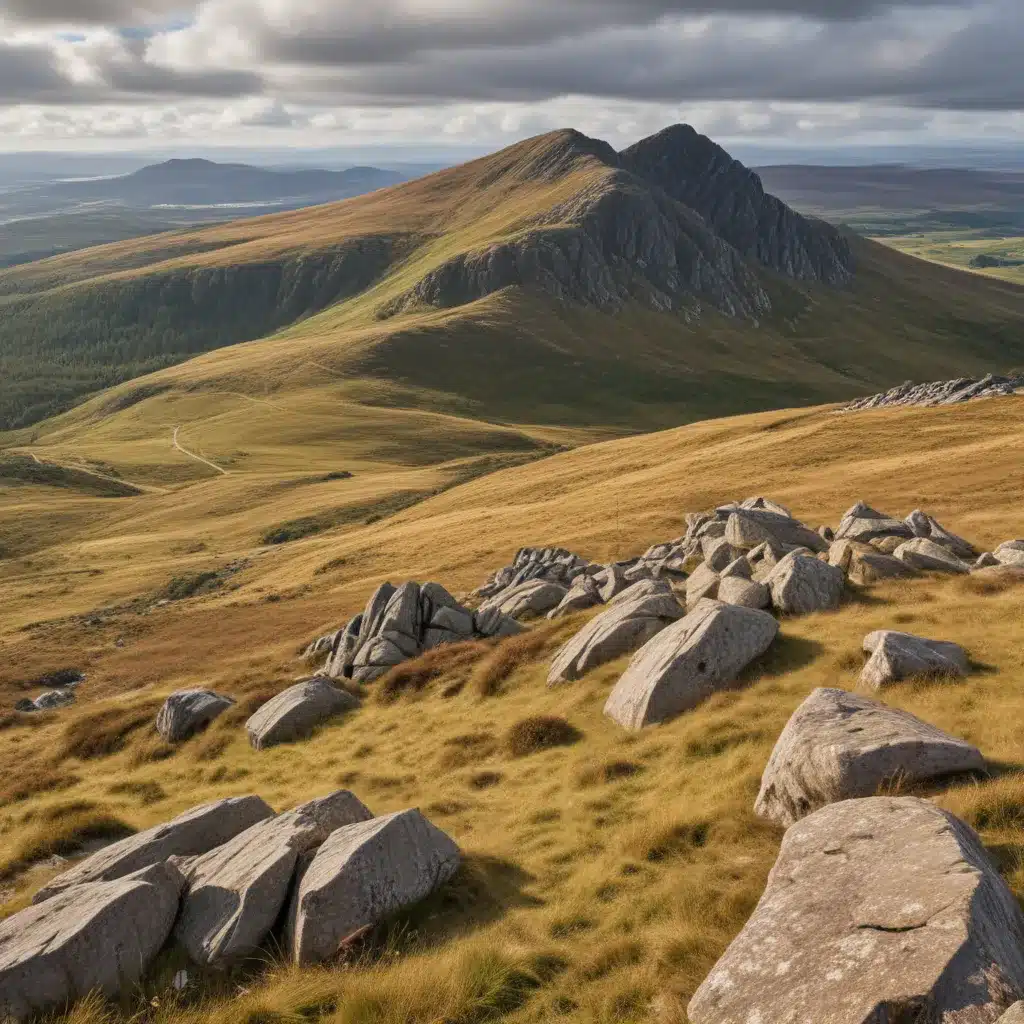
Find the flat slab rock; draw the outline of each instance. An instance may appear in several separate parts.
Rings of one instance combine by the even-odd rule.
[[[274,810],[259,797],[253,796],[229,798],[196,807],[169,821],[105,847],[74,867],[58,876],[36,894],[33,903],[40,903],[73,886],[94,882],[114,880],[166,860],[172,856],[188,857],[203,854],[221,845],[260,821],[273,817]]]
[[[157,732],[169,743],[177,743],[185,741],[218,717],[236,703],[233,699],[209,690],[187,690],[178,692],[168,697],[158,713],[156,721]]]
[[[256,824],[227,843],[183,866],[188,885],[174,933],[194,962],[203,965],[222,964],[255,953],[272,928],[286,902],[300,857],[319,847],[337,828],[373,818],[372,813],[349,791],[340,791]]]
[[[549,686],[578,679],[594,668],[637,650],[665,628],[684,616],[684,610],[671,594],[655,594],[617,602],[595,618],[560,649],[554,658],[548,678]]]
[[[245,724],[251,745],[258,750],[307,737],[319,725],[335,716],[358,707],[358,700],[350,694],[338,688],[329,679],[317,678],[299,684],[284,691],[259,708]]]
[[[334,957],[345,941],[366,927],[374,925],[396,911],[419,902],[450,879],[459,868],[461,856],[457,845],[416,810],[409,810],[340,828],[322,845],[302,877],[289,912],[286,943],[296,964],[322,963]]]
[[[969,659],[966,651],[955,643],[931,640],[895,631],[876,631],[865,637],[863,644],[864,651],[871,655],[861,674],[861,682],[865,685],[877,689],[905,679],[917,677],[941,677],[958,678],[966,675],[969,668]]]
[[[902,710],[890,708],[868,698],[836,689],[817,689],[797,709],[778,740],[763,776],[754,811],[760,816],[787,826],[825,805],[844,800],[875,795],[885,782],[898,778],[912,784],[985,769],[985,761],[978,749]]]
[[[779,630],[778,622],[766,612],[704,600],[684,618],[662,631],[637,653],[609,696],[603,712],[625,728],[635,730],[664,721],[696,706],[713,693],[731,685],[742,670],[771,646]]]
[[[0,1021],[21,1021],[60,1009],[96,990],[109,997],[138,982],[171,933],[184,880],[174,865],[162,862],[114,880],[75,886],[0,922]]]
[[[831,804],[789,828],[764,893],[750,920],[695,994],[687,1009],[692,1024],[877,1024],[923,1020],[940,1024],[992,1024],[1024,991],[1024,914],[970,827],[929,802],[912,798],[876,797]]]
[[[905,542],[895,549],[893,556],[915,570],[959,574],[969,574],[971,566],[956,556],[953,552],[930,539],[919,538]]]

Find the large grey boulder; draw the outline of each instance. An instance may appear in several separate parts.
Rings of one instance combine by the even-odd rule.
[[[330,834],[343,826],[371,819],[373,815],[351,792],[341,791],[259,823],[218,848],[184,865],[188,885],[174,933],[196,964],[206,965],[227,963],[255,952],[272,928],[286,902],[299,858],[320,846]]]
[[[686,600],[687,608],[693,610],[701,600],[708,598],[713,599],[717,596],[720,581],[720,575],[705,564],[701,564],[688,579],[686,583]]]
[[[184,879],[173,864],[157,863],[117,879],[75,886],[0,922],[0,1021],[24,1021],[37,1016],[63,1010],[69,1004],[97,991],[110,998],[135,985],[166,941],[175,920]]]
[[[608,603],[612,606],[637,600],[644,597],[661,596],[673,596],[673,589],[669,584],[662,580],[647,579],[639,581],[620,593]]]
[[[829,551],[829,564],[843,571],[851,582],[860,586],[867,586],[885,579],[911,577],[915,571],[903,562],[891,556],[884,554],[872,545],[855,541],[841,540],[833,543]]]
[[[407,582],[397,589],[386,606],[374,635],[374,640],[391,642],[407,659],[415,657],[421,652],[421,636],[423,629],[423,610],[419,583]]]
[[[672,595],[657,594],[653,596],[640,596],[630,601],[618,601],[594,619],[561,648],[554,658],[548,678],[549,686],[578,679],[594,668],[637,650],[667,626],[683,617],[684,610]]]
[[[1009,565],[1024,566],[1024,540],[1015,540],[1002,543],[993,554],[1000,564]]]
[[[362,614],[350,621],[344,629],[335,634],[328,660],[324,669],[324,674],[328,677],[334,679],[344,679],[351,675],[352,663],[359,646],[359,639],[363,618]]]
[[[157,715],[156,722],[157,731],[168,743],[179,743],[191,737],[236,703],[233,699],[208,690],[187,690],[178,692],[167,698]]]
[[[474,615],[474,623],[476,631],[482,638],[493,639],[503,638],[521,634],[525,630],[516,620],[505,614],[499,608],[493,608],[486,611],[477,611]]]
[[[938,521],[920,510],[916,510],[907,517],[906,522],[913,532],[915,537],[929,539],[950,551],[959,558],[963,560],[972,560],[976,558],[978,553],[974,546],[963,538],[945,529]]]
[[[196,807],[167,822],[107,846],[52,880],[35,895],[33,902],[40,903],[72,887],[88,883],[114,880],[163,861],[172,856],[188,857],[202,854],[226,842],[256,823],[273,816],[274,810],[256,795],[229,798]]]
[[[741,509],[733,512],[728,519],[725,539],[736,548],[742,550],[751,550],[766,542],[777,548],[805,547],[814,552],[828,550],[828,544],[818,533],[794,518],[764,509]]]
[[[924,799],[876,797],[831,804],[793,825],[786,834],[765,891],[753,915],[693,997],[687,1009],[692,1024],[875,1024],[926,1021],[936,1024],[991,1024],[1024,990],[1024,914],[970,827]]]
[[[501,592],[481,606],[480,612],[485,613],[496,609],[505,615],[515,619],[525,615],[541,616],[556,608],[566,596],[568,589],[560,584],[549,582],[542,579],[528,581]]]
[[[548,613],[548,618],[552,620],[592,608],[603,603],[601,591],[595,577],[587,576],[580,576],[573,584],[557,607]]]
[[[705,600],[684,618],[661,632],[637,653],[609,696],[603,712],[625,728],[635,730],[664,721],[694,707],[716,691],[729,687],[744,668],[768,649],[775,638],[779,627],[775,618],[766,612]]]
[[[898,779],[909,784],[931,781],[953,775],[985,770],[985,760],[975,747],[928,724],[910,714],[840,689],[817,689],[799,707],[780,736],[763,775],[755,813],[787,826],[825,805],[842,800],[875,795],[883,784]]]
[[[329,719],[358,706],[358,700],[350,694],[334,686],[329,679],[315,678],[292,687],[277,695],[255,712],[245,724],[251,745],[258,750],[307,737],[316,727]]]
[[[865,652],[871,655],[861,674],[861,683],[877,689],[908,678],[923,677],[943,677],[956,678],[965,676],[969,668],[969,659],[966,651],[955,643],[931,640],[895,631],[876,631],[866,636],[863,645]]]
[[[705,538],[702,542],[702,551],[705,563],[712,571],[721,572],[742,554],[741,550],[734,547],[724,538]]]
[[[321,846],[298,885],[288,918],[286,942],[294,961],[299,964],[319,963],[333,958],[346,939],[403,908],[419,902],[450,879],[458,869],[461,857],[457,845],[416,810],[408,810],[339,829]]]
[[[773,606],[783,615],[805,615],[815,612],[837,608],[841,602],[845,588],[845,577],[843,571],[817,558],[795,553],[785,557],[772,571],[765,580],[771,592]]]
[[[772,602],[770,589],[764,584],[738,576],[730,576],[722,579],[718,588],[718,600],[725,604],[756,609],[767,609],[771,607]]]
[[[835,534],[835,540],[850,540],[866,542],[883,537],[897,537],[909,540],[915,536],[912,527],[906,522],[887,515],[874,509],[860,501],[846,512]]]
[[[928,539],[918,538],[902,544],[895,549],[894,556],[915,570],[969,575],[971,567],[946,548]]]

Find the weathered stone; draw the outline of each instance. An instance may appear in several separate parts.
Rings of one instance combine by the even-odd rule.
[[[637,650],[666,627],[683,617],[684,611],[672,595],[659,594],[654,596],[641,596],[629,601],[618,601],[591,621],[556,654],[548,678],[549,686],[578,679],[594,668]]]
[[[886,535],[888,536],[874,537],[868,543],[880,553],[888,555],[892,555],[906,542],[905,538],[898,536]]]
[[[479,611],[474,614],[474,623],[477,634],[487,639],[501,638],[516,635],[523,632],[523,627],[511,617],[505,614],[498,608],[493,608],[486,611]]]
[[[818,534],[825,542],[831,545],[835,539],[835,532],[830,526],[824,525],[818,528]]]
[[[740,556],[726,567],[720,574],[722,580],[733,577],[736,577],[748,580],[752,579],[752,567],[746,556]]]
[[[185,873],[188,884],[174,934],[196,964],[205,965],[225,963],[253,954],[269,933],[286,902],[299,858],[320,846],[335,831],[343,826],[371,819],[373,815],[351,792],[341,791],[256,824],[227,843],[185,865]]]
[[[423,630],[422,611],[419,585],[414,582],[407,582],[397,589],[388,602],[374,636],[375,641],[388,641],[400,650],[406,659],[416,657],[421,651],[420,638]]]
[[[599,589],[599,595],[601,602],[608,603],[629,587],[625,574],[617,565],[611,565],[593,577]]]
[[[1011,1006],[1009,1010],[999,1018],[996,1024],[1024,1024],[1024,1001],[1020,1001]]]
[[[56,690],[47,692],[42,694],[33,701],[34,710],[39,711],[53,710],[70,705],[75,702],[75,695],[74,691],[68,690]]]
[[[176,743],[184,741],[206,726],[235,703],[232,698],[220,695],[210,690],[188,690],[178,692],[168,697],[158,713],[156,721],[157,732],[169,743]]]
[[[927,782],[953,775],[985,770],[984,758],[976,748],[900,710],[889,708],[873,700],[837,689],[818,689],[797,709],[778,740],[762,778],[761,789],[755,805],[756,814],[787,826],[828,803],[875,795],[883,784],[897,779],[908,784]]]
[[[171,932],[184,879],[173,864],[157,863],[116,879],[75,886],[0,922],[0,1020],[23,1021],[41,1014],[55,1012],[95,991],[110,997],[137,984]]]
[[[661,580],[653,580],[649,579],[640,581],[623,591],[608,603],[612,606],[646,597],[659,596],[673,596],[673,589],[669,584]]]
[[[349,622],[345,628],[335,635],[335,639],[324,671],[326,676],[333,679],[343,679],[351,676],[353,660],[358,649],[363,619],[362,613]]]
[[[717,599],[724,604],[756,609],[767,609],[771,607],[772,600],[769,588],[764,584],[740,577],[734,577],[723,578],[718,589]]]
[[[816,558],[794,552],[782,560],[772,571],[765,581],[771,592],[773,605],[780,613],[788,615],[804,615],[819,611],[834,609],[840,605],[845,588],[845,577],[842,571]]]
[[[929,571],[959,574],[968,574],[971,567],[954,555],[950,551],[930,540],[918,538],[904,543],[895,550],[895,557],[914,569],[921,571]]]
[[[602,603],[602,599],[598,584],[593,576],[581,576],[575,581],[558,606],[548,613],[548,618],[552,620],[592,608]]]
[[[542,616],[560,604],[568,592],[567,588],[559,584],[538,580],[530,580],[502,592],[482,605],[480,611],[485,612],[495,609],[512,618],[518,618],[525,615]]]
[[[786,834],[765,891],[752,917],[698,990],[687,1008],[692,1024],[824,1024],[874,1024],[920,1020],[948,1024],[989,1024],[1024,992],[1024,915],[970,827],[924,799],[877,797],[831,804],[793,825]]]
[[[976,549],[969,542],[945,529],[939,522],[932,517],[919,510],[915,510],[907,517],[906,522],[913,532],[915,537],[929,539],[950,551],[959,558],[965,560],[973,560],[977,555]]]
[[[312,642],[305,650],[302,656],[304,660],[310,663],[314,663],[322,658],[329,657],[333,650],[339,634],[339,630],[338,631],[322,636]]]
[[[446,834],[431,824],[419,811],[409,810],[344,827],[333,833],[320,848],[299,883],[289,913],[286,942],[296,964],[320,963],[334,957],[346,939],[401,909],[424,899],[456,874],[461,860],[459,849]]]
[[[331,718],[358,706],[358,700],[350,694],[337,688],[328,679],[316,678],[292,687],[279,694],[256,711],[245,724],[251,745],[258,750],[307,737],[316,727]]]
[[[716,572],[720,572],[736,559],[742,552],[732,546],[726,538],[705,539],[701,544],[705,560],[709,568]]]
[[[352,665],[351,678],[356,682],[366,684],[374,682],[386,674],[390,669],[412,657],[389,638],[379,636],[369,640],[359,648]]]
[[[994,553],[1000,564],[1011,565],[1024,566],[1024,540],[1016,540],[1002,543]]]
[[[475,634],[473,614],[464,608],[443,606],[435,610],[423,635],[422,646],[423,651],[432,650],[441,645],[465,642],[473,638]]]
[[[1001,563],[994,553],[988,552],[979,556],[974,565],[974,569],[978,570],[1000,565]]]
[[[702,546],[705,539],[713,539],[724,538],[727,530],[727,524],[725,520],[711,519],[702,524],[695,534],[696,539],[700,541]]]
[[[732,685],[741,671],[769,648],[778,631],[778,622],[766,612],[704,600],[686,617],[660,633],[637,653],[613,690],[605,706],[604,713],[623,727],[634,730],[664,721],[696,706],[713,693]]]
[[[720,581],[720,576],[705,564],[702,564],[688,579],[686,585],[686,603],[688,609],[693,609],[702,599],[716,597]]]
[[[883,554],[871,545],[852,541],[845,540],[835,542],[830,548],[829,563],[845,572],[852,583],[862,586],[867,586],[885,579],[913,576],[914,571],[902,561]]]
[[[187,857],[202,854],[226,842],[256,823],[273,816],[273,809],[257,796],[228,798],[196,807],[167,822],[109,845],[50,881],[34,898],[33,903],[40,903],[74,886],[118,879],[175,856]]]
[[[908,540],[914,537],[913,530],[903,521],[877,515],[868,517],[861,516],[844,519],[835,535],[837,540],[854,540],[866,542],[876,537],[887,536],[901,537]]]
[[[775,547],[806,547],[815,552],[828,549],[828,543],[814,531],[797,520],[774,512],[762,510],[746,510],[733,512],[729,517],[725,537],[736,549],[743,550],[753,549],[766,542]]]
[[[876,631],[865,637],[863,648],[870,656],[861,675],[861,682],[876,689],[904,679],[918,677],[963,677],[969,669],[969,657],[962,647],[954,643],[931,640],[895,631]]]

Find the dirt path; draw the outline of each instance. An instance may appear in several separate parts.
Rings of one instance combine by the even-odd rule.
[[[180,444],[178,437],[181,427],[179,426],[174,428],[173,441],[173,447],[188,457],[205,465],[213,469],[223,475],[229,475],[228,471],[203,457],[187,449]]]

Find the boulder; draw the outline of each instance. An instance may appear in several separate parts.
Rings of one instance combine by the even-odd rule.
[[[765,581],[771,592],[773,606],[783,615],[804,615],[819,611],[837,608],[841,602],[845,588],[845,577],[842,571],[816,558],[794,552],[785,558],[774,568]]]
[[[423,630],[423,610],[420,598],[420,586],[414,582],[407,582],[398,588],[390,599],[381,617],[379,625],[373,636],[376,641],[385,641],[393,645],[403,654],[406,659],[413,658],[422,653],[421,638]]]
[[[1011,1006],[1009,1010],[999,1018],[996,1024],[1024,1024],[1024,1001],[1020,1001]]]
[[[915,510],[907,517],[906,522],[913,532],[915,537],[929,539],[950,551],[959,558],[965,560],[973,560],[978,554],[974,546],[964,539],[947,530],[936,520],[932,517],[919,510]]]
[[[765,510],[738,510],[729,515],[725,538],[737,550],[751,550],[766,542],[775,547],[805,547],[814,552],[827,550],[829,544],[820,535],[794,518]]]
[[[258,750],[307,737],[316,727],[331,718],[358,707],[358,700],[350,694],[334,686],[329,679],[315,678],[292,687],[279,694],[256,711],[245,724],[251,745]]]
[[[684,610],[672,595],[657,594],[652,596],[640,596],[628,601],[618,601],[594,619],[561,648],[554,658],[548,678],[548,686],[576,680],[598,666],[637,650],[665,628],[683,617]]]
[[[474,623],[477,634],[483,638],[490,639],[502,638],[515,635],[523,632],[523,628],[516,620],[505,614],[499,608],[493,608],[487,611],[479,611],[474,614]]]
[[[969,659],[965,650],[955,643],[935,641],[896,631],[876,631],[866,636],[863,645],[865,652],[871,655],[861,674],[861,683],[876,689],[904,679],[918,677],[964,677],[969,670]]]
[[[323,673],[328,677],[334,679],[342,679],[350,677],[352,672],[352,662],[359,647],[359,637],[364,615],[360,615],[350,621],[344,629],[335,634],[334,641]]]
[[[702,550],[706,565],[715,572],[720,572],[737,559],[743,553],[738,549],[733,547],[726,538],[708,539],[702,540]]]
[[[669,584],[661,580],[653,580],[649,579],[640,581],[623,591],[609,602],[610,606],[636,600],[643,597],[660,596],[673,596],[673,589]]]
[[[898,548],[907,541],[903,536],[887,536],[875,537],[870,540],[869,544],[882,554],[893,555]]]
[[[662,631],[636,654],[613,690],[603,712],[625,728],[635,730],[664,721],[696,706],[713,693],[731,686],[741,671],[769,648],[778,632],[778,622],[766,612],[704,600],[683,619]]]
[[[890,578],[903,578],[913,576],[915,572],[907,564],[893,557],[883,554],[871,545],[853,541],[844,540],[833,543],[829,552],[829,564],[845,572],[849,580],[856,585],[865,586]]]
[[[979,556],[974,564],[973,568],[975,571],[1001,565],[999,558],[993,553],[987,552]]]
[[[779,738],[763,775],[755,813],[787,826],[828,803],[875,795],[883,784],[897,779],[910,784],[928,782],[948,776],[984,770],[986,761],[975,747],[928,724],[909,713],[888,707],[870,699],[838,689],[818,689],[797,709]]]
[[[568,589],[560,584],[537,580],[530,580],[500,593],[482,605],[480,611],[487,612],[495,609],[512,618],[518,618],[525,615],[542,616],[558,606],[568,593]]]
[[[594,577],[582,576],[575,581],[558,606],[548,613],[548,618],[552,620],[592,608],[602,603],[602,598],[598,583]]]
[[[374,682],[382,677],[392,668],[414,656],[408,654],[392,640],[386,637],[380,636],[371,639],[360,647],[353,660],[350,675],[351,679],[358,683],[367,684]]]
[[[323,843],[299,882],[289,913],[286,942],[296,964],[322,963],[334,957],[347,939],[407,906],[420,902],[452,877],[460,865],[460,851],[453,841],[414,809],[339,828]]]
[[[338,631],[320,637],[307,646],[302,655],[303,659],[308,662],[314,663],[321,658],[329,657],[333,650],[340,631]]]
[[[997,548],[994,554],[1000,564],[1009,565],[1024,566],[1024,540],[1013,540],[1002,544]]]
[[[97,991],[110,998],[138,983],[172,930],[184,880],[174,865],[160,862],[112,880],[74,886],[42,902],[0,921],[0,1021],[19,1021],[64,1010],[67,1005]]]
[[[720,581],[720,576],[706,564],[702,564],[688,579],[686,585],[686,603],[688,609],[692,609],[703,599],[716,597]]]
[[[719,577],[723,580],[735,577],[747,580],[752,579],[753,571],[751,564],[747,557],[741,555],[722,570]]]
[[[269,933],[286,902],[300,858],[319,847],[331,834],[343,826],[371,819],[374,815],[350,792],[341,791],[256,824],[227,843],[184,865],[187,888],[174,934],[195,963],[202,965],[226,964],[254,953]]]
[[[625,572],[618,566],[613,564],[592,577],[599,589],[600,601],[607,604],[631,586],[626,578]]]
[[[170,821],[107,846],[50,881],[34,898],[33,903],[41,903],[74,886],[118,879],[176,856],[184,857],[200,855],[226,842],[258,822],[274,816],[273,809],[257,796],[228,798],[196,807]]]
[[[725,604],[756,609],[767,609],[771,607],[772,601],[770,589],[764,584],[740,577],[734,576],[722,579],[718,588],[717,600]]]
[[[895,557],[915,570],[963,574],[968,574],[971,567],[945,548],[931,540],[918,538],[902,544],[894,551]]]
[[[872,508],[861,502],[847,511],[835,533],[835,540],[851,540],[868,542],[875,538],[890,536],[911,540],[915,535],[913,529],[906,522],[889,516]]]
[[[432,650],[442,645],[466,642],[474,638],[476,633],[474,619],[471,612],[461,607],[442,606],[436,608],[428,620],[422,640],[423,651]]]
[[[178,692],[168,697],[158,713],[156,720],[156,730],[168,743],[178,743],[188,739],[236,703],[232,698],[220,695],[210,690],[187,690]]]
[[[765,891],[753,915],[691,1000],[687,1010],[692,1024],[811,1024],[874,1024],[919,1021],[953,1024],[991,1024],[1024,990],[1024,914],[970,827],[924,799],[876,797],[830,804],[788,829]]]

